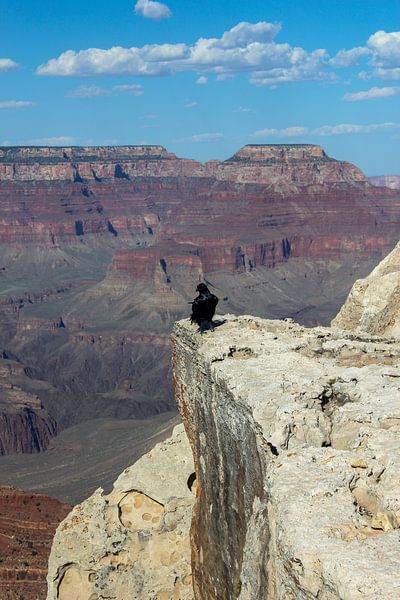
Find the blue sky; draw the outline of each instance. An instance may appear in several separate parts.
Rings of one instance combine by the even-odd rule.
[[[400,172],[400,0],[229,0],[167,0],[163,3],[150,0],[84,0],[62,3],[51,0],[1,0],[0,41],[0,145],[38,144],[47,145],[161,144],[180,156],[202,160],[227,158],[246,143],[319,143],[331,156],[355,163],[369,175]]]

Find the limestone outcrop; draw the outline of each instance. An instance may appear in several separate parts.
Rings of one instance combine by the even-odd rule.
[[[177,400],[193,452],[198,485],[192,528],[192,547],[194,590],[196,600],[312,600],[398,600],[400,591],[399,563],[400,559],[400,402],[399,379],[400,343],[370,334],[347,332],[326,328],[305,329],[291,321],[271,321],[248,317],[225,316],[225,322],[211,333],[201,336],[187,320],[177,323],[173,334],[175,390]]]
[[[338,314],[332,322],[332,326],[344,329],[364,331],[377,335],[400,336],[400,244],[399,242],[389,255],[365,278],[355,282],[345,303]]]
[[[117,600],[140,599],[169,600],[193,600],[190,554],[189,532],[194,494],[196,489],[191,452],[182,425],[178,425],[174,430],[172,437],[158,445],[131,467],[127,468],[116,481],[110,494],[105,494],[100,487],[87,501],[76,506],[57,529],[49,561],[47,600],[96,600],[102,598]]]

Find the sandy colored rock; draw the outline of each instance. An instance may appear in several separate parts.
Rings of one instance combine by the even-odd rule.
[[[312,600],[397,600],[400,596],[400,480],[400,442],[398,434],[400,419],[400,392],[397,374],[400,360],[400,343],[380,337],[325,328],[306,329],[290,321],[273,321],[227,315],[225,323],[203,336],[186,320],[176,324],[173,337],[175,392],[194,455],[198,487],[192,527],[193,575],[196,600]]]
[[[399,242],[389,255],[365,278],[355,282],[345,303],[338,314],[332,322],[333,327],[367,332],[377,335],[400,336],[400,244]]]
[[[190,448],[182,424],[174,429],[173,435],[124,471],[117,480],[111,493],[106,496],[100,488],[86,501],[76,506],[59,527],[54,540],[49,563],[47,600],[96,600],[100,598],[111,598],[115,600],[153,599],[164,600],[192,600],[189,532],[194,495],[187,482],[192,479],[193,465]]]

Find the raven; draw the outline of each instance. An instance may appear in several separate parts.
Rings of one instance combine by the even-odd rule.
[[[199,295],[191,302],[192,306],[191,323],[196,322],[199,326],[201,334],[202,333],[207,330],[214,330],[212,319],[215,313],[215,310],[218,303],[218,298],[210,292],[208,288],[204,283],[200,283],[195,290],[199,292]]]

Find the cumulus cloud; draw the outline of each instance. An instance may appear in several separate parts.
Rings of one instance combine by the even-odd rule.
[[[374,73],[376,76],[386,80],[400,80],[400,67],[398,68],[379,68],[375,69]]]
[[[171,44],[156,44],[130,48],[116,47],[108,49],[91,48],[79,51],[69,50],[39,66],[36,71],[38,75],[67,76],[122,75],[144,76],[167,75],[179,72],[198,72],[198,84],[206,84],[207,74],[214,73],[220,81],[240,72],[247,72],[251,74],[251,81],[257,85],[269,85],[303,79],[320,79],[326,77],[325,71],[328,64],[328,57],[325,50],[319,49],[312,52],[284,43],[276,43],[274,39],[281,29],[281,24],[263,22],[253,23],[242,22],[222,34],[221,38],[200,38],[191,46],[183,43]]]
[[[367,42],[367,46],[371,50],[372,54],[371,66],[377,67],[374,72],[375,75],[384,79],[400,79],[400,31],[394,32],[387,32],[380,30],[370,36]]]
[[[94,85],[90,86],[82,86],[68,93],[69,98],[83,99],[100,97],[105,96],[109,96],[122,93],[127,93],[134,96],[142,96],[144,92],[142,86],[139,84],[128,84],[124,85],[116,85],[111,88],[102,88]]]
[[[197,84],[202,85],[206,84],[208,82],[208,78],[204,76],[200,76],[196,81]]]
[[[251,43],[271,43],[281,28],[281,24],[279,23],[260,22],[253,24],[246,22],[242,22],[223,34],[220,41],[220,46],[223,48],[227,48],[244,47]]]
[[[338,69],[354,67],[364,58],[367,69],[365,77],[374,76],[385,78],[400,79],[400,32],[389,32],[379,31],[370,36],[365,45],[339,51],[332,58],[323,47],[309,51],[286,43],[278,43],[275,39],[281,30],[281,24],[261,21],[257,23],[240,22],[217,38],[200,38],[191,45],[182,43],[147,44],[141,47],[126,48],[117,46],[108,49],[90,48],[79,51],[69,50],[39,66],[35,72],[40,75],[61,76],[87,76],[110,75],[148,76],[171,75],[181,72],[191,72],[197,74],[199,84],[205,83],[208,76],[213,73],[218,80],[225,80],[239,73],[248,73],[251,84],[259,86],[274,86],[295,81],[307,81],[336,80]],[[135,7],[154,5],[166,6],[149,0],[140,0]]]
[[[135,12],[143,17],[155,20],[162,20],[170,17],[172,13],[168,6],[166,4],[151,0],[138,0],[135,6]]]
[[[367,44],[373,54],[373,65],[385,67],[400,67],[400,32],[387,32],[380,30],[369,37]]]
[[[18,63],[8,58],[0,58],[0,73],[9,71],[15,69],[19,67]]]
[[[19,108],[30,107],[35,105],[35,103],[30,101],[17,101],[11,100],[13,101],[0,101],[0,109],[12,109]]]
[[[184,104],[185,108],[194,108],[198,106],[198,102],[194,101],[189,101]]]
[[[400,87],[385,87],[381,88],[377,87],[373,87],[366,91],[362,91],[354,93],[347,93],[343,96],[343,100],[350,101],[362,101],[372,99],[383,98],[392,96],[396,95],[400,93]]]
[[[353,134],[366,134],[385,131],[395,131],[400,129],[400,124],[390,122],[385,123],[361,125],[355,124],[348,124],[326,125],[313,129],[307,127],[299,126],[288,127],[283,129],[269,128],[262,129],[255,132],[250,136],[254,138],[260,138],[277,137],[281,138],[288,137],[299,137],[322,136]]]
[[[356,47],[349,50],[341,50],[329,61],[332,66],[339,67],[343,68],[358,65],[360,58],[371,54],[370,48],[362,47]]]

